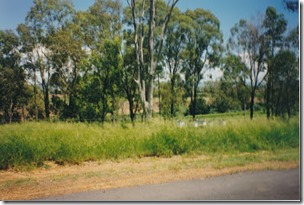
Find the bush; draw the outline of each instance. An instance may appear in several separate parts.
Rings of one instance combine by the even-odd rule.
[[[210,112],[210,107],[203,98],[201,98],[197,99],[197,100],[195,112],[196,115],[203,114],[209,114]],[[191,102],[189,106],[189,108],[186,114],[187,116],[188,114],[193,115],[194,113],[193,102]]]

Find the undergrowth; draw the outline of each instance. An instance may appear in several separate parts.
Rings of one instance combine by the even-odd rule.
[[[231,120],[227,120],[227,125],[223,126],[218,124],[197,128],[189,126],[180,128],[172,121],[167,121],[153,120],[148,123],[139,123],[134,127],[130,124],[120,125],[104,124],[72,123],[58,122],[54,123],[46,122],[35,122],[19,124],[5,125],[0,126],[0,169],[27,167],[36,167],[43,166],[45,161],[54,161],[58,164],[62,165],[67,164],[78,164],[85,161],[110,159],[111,160],[151,156],[170,157],[174,155],[191,154],[206,154],[213,155],[219,153],[228,153],[233,154],[265,150],[270,151],[299,147],[299,124],[298,119],[293,119],[287,122],[282,120],[272,120],[268,121],[260,118],[251,121],[242,119],[235,120],[232,117]]]

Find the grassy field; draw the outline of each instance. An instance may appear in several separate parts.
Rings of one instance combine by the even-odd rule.
[[[210,118],[209,122],[213,122],[204,127],[192,127],[189,120],[187,126],[183,127],[178,127],[175,121],[164,121],[157,118],[145,123],[137,123],[134,128],[131,124],[98,124],[57,122],[53,123],[49,122],[30,122],[21,124],[3,125],[0,126],[0,169],[31,169],[37,167],[47,166],[47,161],[52,161],[59,165],[70,164],[80,164],[87,161],[110,160],[120,160],[129,158],[136,159],[146,157],[171,157],[175,155],[189,156],[193,155],[222,156],[228,155],[243,156],[242,153],[255,153],[263,151],[274,153],[280,153],[283,161],[296,160],[299,158],[297,150],[299,149],[299,119],[295,118],[288,121],[278,119],[269,121],[262,117],[256,117],[251,121],[241,116],[231,117],[225,116],[226,126],[220,124],[220,118],[215,117]],[[249,159],[240,157],[241,161],[252,160],[257,159]],[[289,150],[293,150],[294,155],[288,155]]]

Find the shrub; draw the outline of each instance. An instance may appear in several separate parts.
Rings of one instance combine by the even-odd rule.
[[[197,99],[197,100],[195,112],[196,115],[203,114],[209,114],[210,112],[210,107],[203,98],[201,98]],[[193,115],[194,113],[193,102],[189,104],[189,108],[187,112],[187,116],[188,114]]]

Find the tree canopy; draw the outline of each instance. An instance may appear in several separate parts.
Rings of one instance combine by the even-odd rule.
[[[262,18],[253,20],[241,19],[232,27],[228,42],[224,42],[220,20],[210,11],[200,8],[183,12],[177,7],[179,0],[128,0],[125,7],[119,0],[96,0],[86,11],[76,11],[71,0],[34,0],[34,4],[21,24],[14,30],[0,30],[0,113],[3,123],[24,120],[54,119],[84,121],[127,121],[126,115],[134,123],[137,119],[148,120],[157,112],[167,119],[190,114],[194,120],[196,115],[215,112],[244,111],[249,108],[251,119],[257,109],[265,112],[265,117],[284,116],[290,117],[298,112],[299,96],[299,49],[298,27],[287,32],[288,24],[286,18],[273,7],[267,7]],[[215,69],[221,69],[222,75],[220,79],[214,79],[206,73]],[[293,1],[283,1],[288,10],[298,11]]]

